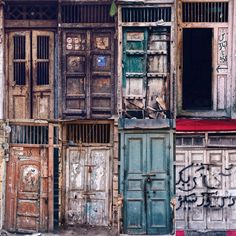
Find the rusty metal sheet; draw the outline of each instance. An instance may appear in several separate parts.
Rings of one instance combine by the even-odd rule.
[[[109,170],[109,149],[105,148],[89,148],[83,149],[70,147],[67,151],[67,160],[66,177],[67,175],[66,186],[67,191],[66,196],[66,224],[80,224],[103,225],[108,225],[109,215],[108,205],[109,199],[108,200]]]

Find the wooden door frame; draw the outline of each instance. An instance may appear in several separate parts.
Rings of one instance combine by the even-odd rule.
[[[232,26],[233,26],[232,21],[233,15],[232,11],[233,7],[233,1],[229,0],[221,0],[221,2],[229,2],[228,22],[222,22],[224,23],[216,22],[182,22],[182,2],[205,2],[202,0],[196,0],[192,1],[186,0],[177,0],[176,6],[177,22],[177,48],[177,52],[176,69],[177,67],[176,92],[177,96],[176,100],[176,104],[177,116],[180,115],[195,117],[231,117],[231,95],[232,91],[231,84],[235,82],[231,79],[232,62],[233,61],[229,59],[232,57],[232,31],[233,33]],[[211,28],[213,33],[212,44],[212,74],[211,78],[212,84],[212,108],[206,111],[202,110],[193,110],[195,111],[187,110],[183,110],[182,104],[183,96],[182,86],[183,80],[183,28]],[[228,32],[228,68],[226,72],[224,70],[220,73],[216,72],[216,68],[218,64],[217,60],[218,34],[218,30],[220,27],[222,29],[227,28]],[[217,79],[221,74],[226,75],[226,98],[225,104],[226,106],[224,110],[217,110]]]

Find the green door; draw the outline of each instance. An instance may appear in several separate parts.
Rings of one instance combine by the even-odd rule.
[[[143,118],[147,116],[151,118],[156,118],[156,115],[151,112],[161,110],[169,111],[170,107],[170,28],[166,27],[155,27],[147,28],[143,27],[135,28],[130,27],[124,29],[123,34],[123,91],[124,107],[126,115],[130,118],[132,117]]]
[[[169,167],[172,162],[170,160],[170,134],[165,134],[140,133],[138,134],[123,134],[123,149],[121,152],[121,177],[121,190],[123,191],[124,201],[124,227],[125,233],[134,234],[165,234],[170,233],[172,221],[170,211],[170,169]]]

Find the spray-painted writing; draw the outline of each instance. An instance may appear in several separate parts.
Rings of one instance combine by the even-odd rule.
[[[193,207],[205,207],[216,208],[231,207],[236,204],[236,197],[229,194],[223,196],[221,193],[223,178],[227,178],[232,175],[233,171],[235,171],[234,165],[229,165],[229,167],[222,169],[221,165],[213,164],[196,163],[192,163],[179,171],[178,174],[176,186],[179,192],[178,196],[177,201],[178,201],[177,210],[183,207],[184,209]]]

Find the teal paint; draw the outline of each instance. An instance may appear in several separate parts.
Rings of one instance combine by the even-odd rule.
[[[171,233],[172,227],[172,217],[170,205],[170,201],[173,194],[172,188],[173,156],[171,152],[170,143],[172,140],[172,136],[171,132],[160,132],[162,133],[137,131],[137,133],[123,132],[121,134],[121,148],[120,153],[121,157],[120,176],[120,190],[123,195],[124,199],[123,217],[124,223],[124,229],[125,233],[134,234],[143,234],[158,235]]]

